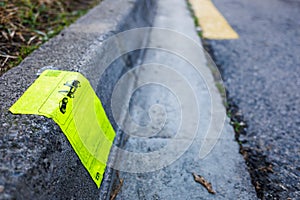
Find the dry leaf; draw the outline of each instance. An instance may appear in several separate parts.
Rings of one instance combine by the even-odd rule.
[[[6,58],[2,64],[1,65],[2,68],[6,63],[8,61],[9,57],[6,57]]]
[[[209,193],[213,194],[217,193],[212,189],[212,187],[211,183],[205,180],[204,177],[198,175],[194,173],[193,174],[194,180],[202,185],[206,188]]]
[[[24,42],[26,41],[21,32],[18,32],[17,34],[23,43]]]
[[[30,44],[33,40],[37,38],[37,36],[32,36],[27,43],[27,45],[31,45]]]
[[[6,32],[3,31],[1,32],[5,39],[8,40],[9,40],[8,36]]]
[[[118,172],[117,170],[116,175],[119,180],[119,185],[116,187],[111,195],[110,200],[114,200],[118,194],[121,189],[121,188],[123,184],[123,179],[120,179],[119,176],[119,170]]]
[[[9,35],[11,39],[13,39],[16,32],[15,31],[14,29]]]

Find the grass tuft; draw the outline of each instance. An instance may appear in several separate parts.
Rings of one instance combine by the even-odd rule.
[[[9,69],[19,64],[22,60],[43,43],[47,41],[52,37],[58,34],[64,27],[69,25],[75,21],[78,18],[86,13],[92,7],[100,2],[100,0],[2,0],[0,4],[0,76]]]

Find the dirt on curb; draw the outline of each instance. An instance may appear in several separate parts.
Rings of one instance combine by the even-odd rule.
[[[271,162],[267,158],[259,147],[249,143],[246,138],[248,126],[240,109],[236,104],[233,99],[227,97],[230,96],[226,88],[224,88],[226,95],[225,104],[227,115],[230,119],[230,123],[234,130],[235,134],[235,139],[239,146],[239,152],[243,157],[247,166],[247,169],[250,175],[252,184],[254,186],[258,199],[268,199],[265,194],[267,190],[272,190],[276,191],[270,184],[271,182],[270,177],[273,173],[273,166]],[[208,53],[214,62],[216,59],[212,49],[210,45],[206,40],[202,38],[202,41],[205,49]],[[278,197],[275,192],[273,198],[279,199],[279,195]],[[222,75],[221,67],[216,64],[217,67],[220,71]]]
[[[42,44],[47,41],[52,37],[58,34],[64,27],[69,25],[78,18],[86,13],[89,9],[98,4],[102,0],[4,0],[0,2],[0,76],[9,69],[17,65],[28,55]]]

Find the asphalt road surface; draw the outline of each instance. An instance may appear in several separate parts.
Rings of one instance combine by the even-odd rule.
[[[247,0],[243,1],[237,0],[213,0],[214,3],[241,38],[234,40],[212,40],[206,41],[216,63],[220,69],[228,91],[229,102],[236,105],[230,108],[239,115],[239,121],[245,120],[247,126],[245,130],[246,134],[240,136],[240,140],[243,145],[244,155],[258,195],[261,199],[300,199],[300,193],[300,77],[300,0]]]

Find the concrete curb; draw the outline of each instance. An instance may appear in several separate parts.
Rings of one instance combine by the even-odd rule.
[[[43,66],[51,66],[62,70],[79,71],[87,77],[103,103],[104,107],[108,113],[108,117],[112,120],[112,115],[109,107],[112,88],[111,84],[116,82],[126,68],[137,61],[141,53],[130,53],[117,60],[108,75],[101,80],[96,72],[101,69],[111,51],[122,51],[117,47],[103,46],[103,40],[116,33],[132,28],[150,26],[155,12],[156,2],[147,0],[106,0],[97,6],[75,23],[35,51],[18,66],[0,77],[0,95],[1,99],[0,132],[0,186],[5,188],[0,193],[0,199],[108,199],[112,174],[110,170],[106,171],[103,183],[98,190],[58,126],[51,120],[41,116],[13,115],[8,111],[9,107],[18,99],[37,77],[37,73]],[[116,142],[120,142],[120,135]]]

